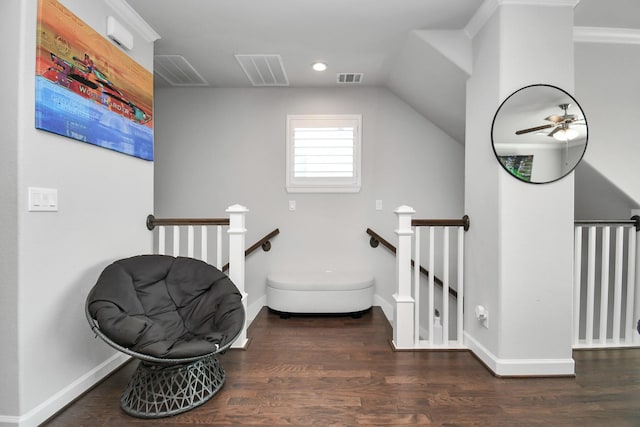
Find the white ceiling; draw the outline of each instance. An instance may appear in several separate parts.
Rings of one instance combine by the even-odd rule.
[[[463,57],[470,56],[470,41],[459,36],[485,0],[154,0],[126,0],[161,37],[155,44],[155,55],[182,55],[211,87],[251,87],[251,83],[236,60],[235,54],[280,54],[290,87],[335,87],[337,73],[365,73],[361,85],[386,87],[460,143],[464,143],[465,83],[471,68]],[[640,0],[581,0],[575,10],[575,25],[593,27],[640,28]],[[328,69],[324,72],[314,72],[310,65],[317,60],[327,63]],[[455,45],[442,46],[439,34],[451,34],[447,43]],[[170,86],[163,79],[156,76],[156,87]],[[464,54],[455,56],[442,54],[447,50]],[[486,0],[495,4],[499,0]]]
[[[235,59],[234,54],[280,54],[291,87],[336,86],[336,72],[364,72],[363,84],[377,86],[385,84],[394,60],[412,30],[419,29],[463,29],[483,0],[188,0],[128,0],[128,2],[161,37],[155,44],[155,55],[178,54],[184,56],[212,87],[247,87],[252,86]],[[322,74],[311,70],[311,63],[318,60],[326,62],[329,68]],[[165,83],[158,81],[156,85],[161,86]]]

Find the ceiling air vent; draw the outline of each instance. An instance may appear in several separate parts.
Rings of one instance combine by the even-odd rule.
[[[269,55],[264,54],[252,55],[236,54],[235,57],[249,80],[253,86],[289,86],[288,80],[280,55],[273,54]]]
[[[173,86],[208,86],[208,83],[182,55],[156,55],[154,58],[154,73],[163,79],[169,84]]]
[[[363,73],[338,73],[337,76],[337,83],[344,84],[359,84],[362,82],[363,78]]]

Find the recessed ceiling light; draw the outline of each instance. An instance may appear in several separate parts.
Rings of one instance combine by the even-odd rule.
[[[327,69],[327,65],[325,63],[321,62],[316,62],[312,64],[312,68],[316,71],[324,71]]]

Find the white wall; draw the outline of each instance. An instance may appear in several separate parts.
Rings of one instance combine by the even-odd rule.
[[[593,166],[586,162],[581,162],[575,170],[575,216],[576,220],[610,220],[629,219],[632,215],[632,210],[640,208],[640,204],[634,201],[626,194],[598,172]]]
[[[8,28],[13,33],[9,40],[18,39],[16,55],[10,55],[12,66],[5,69],[2,85],[16,88],[14,96],[2,104],[2,113],[14,107],[15,113],[9,112],[9,134],[15,147],[2,147],[3,166],[5,152],[15,158],[11,151],[17,151],[17,166],[7,168],[10,174],[1,184],[9,196],[3,196],[3,226],[17,230],[17,239],[1,240],[2,252],[17,260],[17,274],[8,273],[10,282],[4,283],[0,309],[3,316],[1,362],[2,378],[9,378],[8,387],[0,386],[0,425],[37,425],[89,387],[124,359],[92,335],[84,316],[84,300],[103,267],[120,257],[149,252],[151,248],[150,235],[144,225],[145,217],[153,208],[153,163],[38,130],[34,126],[34,91],[37,0],[2,2],[3,32],[5,21],[10,21]],[[101,34],[106,30],[106,15],[115,13],[102,2],[86,2],[82,0],[64,0],[63,4]],[[27,190],[29,186],[57,188],[59,199],[59,212],[27,212]],[[136,35],[136,46],[130,55],[151,71],[153,46]]]
[[[467,83],[465,161],[465,210],[471,221],[465,244],[465,313],[473,313],[475,305],[482,305],[490,311],[490,324],[498,325],[501,321],[500,305],[499,272],[500,255],[498,242],[499,228],[499,175],[505,172],[497,161],[491,146],[491,125],[495,112],[501,103],[499,92],[499,33],[498,17],[495,13],[473,40],[473,74]],[[499,339],[497,328],[485,329],[476,321],[475,317],[467,314],[464,318],[464,331],[484,347],[488,353],[498,354],[499,349]]]
[[[281,231],[268,254],[256,253],[247,259],[247,287],[249,308],[264,305],[266,275],[271,271],[340,270],[368,271],[374,273],[377,283],[377,294],[389,303],[395,286],[395,260],[384,248],[370,249],[366,228],[371,227],[394,243],[397,224],[393,210],[404,203],[417,209],[416,217],[461,217],[463,196],[463,148],[387,90],[363,87],[331,89],[159,89],[156,94],[156,216],[223,217],[225,207],[238,202],[250,208],[247,218],[247,246],[277,227]],[[285,127],[287,114],[335,114],[360,113],[363,121],[363,178],[361,191],[356,194],[287,194],[285,187]],[[296,200],[297,211],[288,211],[288,200]],[[375,200],[383,200],[383,211],[375,211]]]
[[[640,158],[640,146],[637,128],[637,119],[640,115],[640,104],[637,99],[637,95],[640,91],[640,82],[637,77],[637,71],[640,66],[640,44],[575,43],[576,72],[575,95],[585,113],[589,128],[589,140],[584,160],[637,203],[640,204],[640,168],[637,163]]]
[[[17,323],[17,281],[18,251],[17,238],[17,129],[15,125],[17,118],[17,110],[14,101],[18,99],[16,80],[19,70],[10,68],[4,72],[6,77],[0,80],[0,92],[5,97],[5,102],[0,103],[0,129],[2,129],[2,139],[0,145],[0,222],[0,274],[0,335],[2,342],[0,346],[0,405],[0,414],[17,414],[19,405],[17,392],[18,386],[17,359],[16,349],[18,344]],[[20,0],[5,0],[0,3],[0,38],[7,42],[0,44],[0,56],[7,58],[16,58],[20,49],[18,36],[19,32]]]

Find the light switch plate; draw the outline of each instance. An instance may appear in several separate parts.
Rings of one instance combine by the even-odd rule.
[[[58,190],[56,189],[35,187],[28,187],[28,211],[58,211]]]

